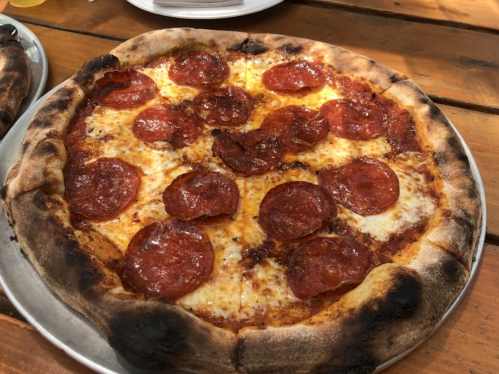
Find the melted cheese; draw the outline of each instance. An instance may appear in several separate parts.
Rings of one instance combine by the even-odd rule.
[[[242,269],[243,254],[247,249],[261,245],[266,237],[257,220],[261,200],[271,188],[285,182],[296,180],[318,183],[316,172],[327,165],[338,167],[358,157],[367,156],[381,159],[392,149],[384,136],[368,141],[355,141],[338,138],[330,134],[311,151],[294,154],[286,153],[282,162],[289,167],[246,178],[236,178],[211,151],[213,142],[212,127],[206,126],[202,136],[185,148],[177,150],[168,145],[155,148],[136,138],[132,131],[133,120],[138,113],[160,101],[177,104],[185,100],[192,100],[200,90],[175,84],[168,78],[169,60],[158,66],[143,67],[138,70],[154,79],[160,96],[138,108],[125,110],[99,106],[87,120],[87,145],[94,153],[95,157],[118,157],[142,169],[141,184],[137,198],[120,216],[110,221],[93,223],[93,228],[112,241],[123,254],[129,241],[139,229],[153,222],[172,218],[165,212],[162,197],[163,191],[178,175],[190,171],[193,164],[228,175],[236,181],[241,194],[240,207],[235,216],[223,223],[201,226],[213,245],[215,253],[214,269],[209,279],[194,291],[176,300],[177,304],[203,318],[223,326],[242,320],[257,323],[259,315],[265,320],[277,318],[276,324],[292,323],[306,317],[322,304],[317,301],[302,301],[297,299],[288,287],[285,272],[287,268],[268,257],[250,269]],[[337,218],[346,219],[353,228],[379,241],[386,241],[391,234],[430,216],[436,207],[422,171],[431,159],[414,153],[395,158],[389,165],[397,174],[400,184],[400,197],[395,206],[378,215],[363,217],[339,206]],[[264,72],[273,66],[286,61],[280,54],[270,52],[248,59],[242,58],[229,60],[231,74],[223,86],[234,85],[244,87],[255,98],[255,108],[248,123],[231,131],[247,131],[258,128],[268,114],[286,105],[300,105],[317,110],[327,101],[339,98],[338,93],[327,84],[317,92],[301,97],[279,95],[266,90],[261,79]]]

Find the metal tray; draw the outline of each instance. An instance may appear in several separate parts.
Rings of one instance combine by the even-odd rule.
[[[15,26],[18,31],[18,37],[28,57],[28,61],[31,72],[31,81],[29,90],[27,95],[23,100],[19,108],[16,119],[20,117],[29,107],[39,99],[45,88],[48,75],[48,60],[44,48],[34,33],[25,26],[17,21],[0,13],[0,25],[9,24]]]
[[[14,239],[14,232],[8,224],[3,214],[0,214],[0,284],[11,301],[21,314],[46,338],[69,355],[84,365],[100,373],[107,374],[145,374],[146,372],[129,366],[109,345],[105,336],[82,315],[67,305],[47,287],[29,261],[22,253],[18,244]],[[57,87],[31,107],[19,120],[14,130],[9,132],[0,146],[0,182],[4,180],[12,159],[22,141],[25,132],[36,110],[41,104],[44,99],[54,91]],[[454,128],[464,146],[471,165],[472,172],[478,187],[483,208],[482,216],[481,231],[476,250],[476,259],[472,265],[470,278],[466,286],[445,314],[443,318],[434,330],[441,326],[459,303],[475,276],[482,256],[486,229],[486,214],[484,189],[478,169],[470,150],[455,128]],[[379,366],[375,372],[378,373],[406,356],[418,347],[422,342]],[[176,371],[171,374],[181,374],[186,372]]]

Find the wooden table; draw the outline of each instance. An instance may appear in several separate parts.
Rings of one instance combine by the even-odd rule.
[[[3,13],[23,23],[37,35],[46,50],[50,64],[47,91],[66,79],[88,59],[98,54],[106,53],[122,41],[150,30],[177,27],[189,27],[287,34],[331,43],[368,56],[409,76],[423,88],[457,127],[471,149],[478,164],[485,187],[488,215],[487,235],[483,259],[475,281],[455,311],[441,328],[413,353],[387,370],[386,374],[497,374],[499,370],[499,192],[499,0],[320,0],[286,1],[260,13],[224,20],[185,20],[154,15],[138,9],[123,0],[50,0],[34,8],[15,8],[0,0],[0,10],[4,8]],[[53,346],[28,324],[5,315],[0,315],[0,373],[65,373],[82,374],[91,372]]]

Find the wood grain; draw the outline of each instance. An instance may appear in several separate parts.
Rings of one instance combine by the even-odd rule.
[[[15,8],[8,5],[4,13],[26,23],[32,22],[43,25],[86,34],[90,32],[116,40],[123,40],[151,30],[174,27],[189,27],[275,33],[294,35],[338,45],[371,58],[406,74],[417,82],[428,94],[488,108],[499,113],[499,47],[499,35],[407,21],[403,20],[284,2],[264,11],[246,16],[223,20],[184,20],[155,15],[138,9],[123,0],[109,0],[92,2],[80,1],[69,3],[62,0],[51,0],[35,8]],[[65,50],[65,54],[77,53],[81,46]]]
[[[362,10],[374,12],[379,12],[383,14],[412,19],[430,20],[443,24],[450,24],[462,27],[477,28],[494,31],[499,31],[499,1],[495,0],[482,0],[478,1],[470,0],[401,0],[397,1],[389,0],[298,0],[298,2],[338,7],[355,11]],[[297,0],[290,0],[294,2]]]
[[[0,315],[0,374],[28,374],[39,373],[62,374],[90,374],[94,372],[79,363],[51,344],[30,325],[7,316]]]
[[[91,36],[65,32],[45,27],[36,26],[27,24],[26,26],[35,33],[43,46],[49,62],[49,71],[45,93],[68,78],[76,72],[82,65],[86,61],[93,57],[107,53],[120,43],[107,39]],[[68,46],[78,46],[68,50]]]
[[[499,322],[496,311],[499,300],[499,279],[496,274],[496,270],[499,266],[499,247],[488,245],[484,249],[483,258],[474,282],[457,307],[442,326],[432,336],[410,355],[386,370],[384,374],[398,374],[402,373],[421,374],[433,373],[446,374],[497,374],[499,370],[499,343],[497,339],[499,332]],[[91,374],[90,370],[68,357],[65,353],[49,343],[32,326],[0,314],[0,374],[30,374],[34,373],[77,374]]]

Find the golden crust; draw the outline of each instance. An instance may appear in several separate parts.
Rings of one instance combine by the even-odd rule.
[[[22,45],[14,36],[18,32],[13,25],[2,25],[0,28],[0,126],[0,140],[10,128],[12,126],[20,105],[23,99],[28,93],[31,80],[31,72],[27,56]]]
[[[159,57],[168,57],[178,55],[191,50],[204,50],[224,52],[227,50],[239,50],[248,37],[247,33],[208,30],[185,28],[175,29],[159,30],[150,32],[129,40],[120,45],[110,52],[118,58],[124,67],[144,64],[153,60]]]
[[[443,183],[443,190],[444,198],[439,216],[433,223],[433,229],[425,236],[427,240],[453,254],[469,269],[471,265],[480,233],[481,211],[481,203],[480,196],[476,182],[473,178],[468,157],[461,141],[447,118],[419,87],[411,79],[394,83],[386,93],[387,97],[392,97],[412,112],[416,117],[420,137],[430,144],[432,153],[436,161]]]
[[[480,227],[480,198],[460,142],[447,120],[421,91],[406,77],[369,59],[337,47],[298,38],[275,35],[187,29],[171,29],[151,32],[125,42],[109,54],[91,60],[40,107],[32,122],[21,147],[8,173],[2,193],[5,214],[15,229],[20,245],[43,278],[63,300],[86,316],[108,335],[110,344],[134,365],[153,370],[183,369],[202,373],[302,373],[323,371],[370,373],[379,365],[428,337],[469,279],[469,270]],[[245,328],[236,333],[216,327],[163,300],[124,291],[119,278],[110,268],[120,254],[112,243],[96,232],[75,229],[70,223],[68,206],[64,199],[64,184],[62,173],[66,159],[63,138],[75,111],[92,90],[95,81],[108,71],[146,63],[160,56],[174,56],[190,49],[229,50],[256,55],[274,47],[286,53],[324,56],[324,62],[340,73],[359,76],[389,98],[393,98],[414,114],[425,139],[429,139],[443,179],[444,206],[431,231],[421,243],[419,253],[407,266],[387,264],[375,268],[361,285],[310,319],[288,327]]]

